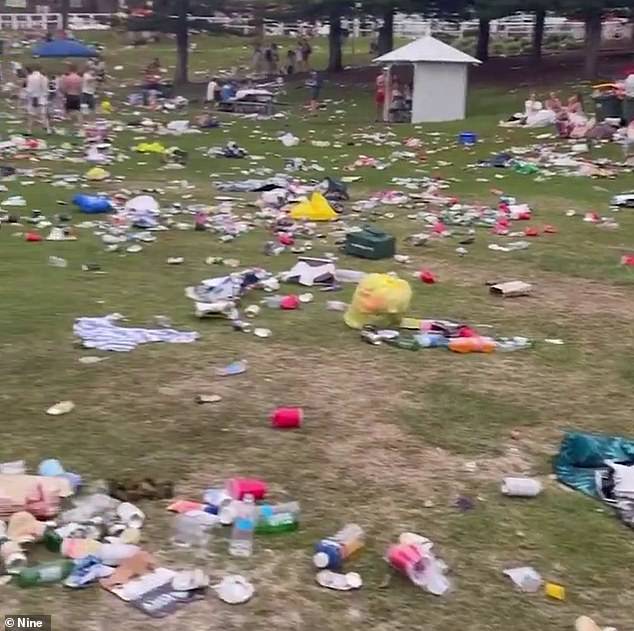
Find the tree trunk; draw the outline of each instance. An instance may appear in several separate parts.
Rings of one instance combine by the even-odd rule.
[[[490,24],[490,19],[480,18],[476,57],[481,61],[487,61],[489,58]]]
[[[261,7],[259,5],[253,8],[253,17],[254,31],[255,41],[259,44],[263,44],[265,37],[265,33],[264,14]]]
[[[176,27],[177,58],[174,79],[175,85],[183,85],[188,83],[188,63],[189,29],[188,18],[189,0],[179,0]]]
[[[532,45],[532,56],[534,61],[540,62],[542,58],[542,48],[545,24],[546,10],[544,9],[539,9],[535,11],[535,20]]]
[[[394,46],[394,7],[392,6],[387,7],[383,16],[383,23],[379,30],[378,41],[378,55],[381,56],[393,50]]]
[[[587,78],[593,78],[597,75],[599,58],[599,54],[601,46],[602,22],[602,16],[600,11],[594,11],[587,14],[585,18],[585,74]]]
[[[329,19],[330,24],[329,39],[329,53],[328,72],[339,72],[343,70],[342,39],[341,12],[335,7],[330,14]]]
[[[61,0],[60,7],[61,14],[62,20],[62,30],[67,32],[68,28],[69,22],[70,0]]]

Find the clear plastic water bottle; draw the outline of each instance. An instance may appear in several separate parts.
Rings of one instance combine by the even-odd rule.
[[[253,551],[253,543],[257,513],[253,495],[247,493],[237,509],[237,515],[234,521],[229,546],[229,552],[232,556],[243,557],[248,557],[252,555]]]

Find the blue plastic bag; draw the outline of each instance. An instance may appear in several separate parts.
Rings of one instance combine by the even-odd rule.
[[[112,207],[109,198],[84,194],[78,194],[73,197],[72,202],[79,207],[80,211],[87,214],[92,214],[103,213],[111,211]]]

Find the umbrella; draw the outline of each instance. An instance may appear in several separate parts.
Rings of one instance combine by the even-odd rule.
[[[50,58],[77,57],[85,58],[98,56],[97,51],[93,48],[86,45],[78,41],[69,39],[63,39],[40,43],[33,48],[32,53],[34,57]]]

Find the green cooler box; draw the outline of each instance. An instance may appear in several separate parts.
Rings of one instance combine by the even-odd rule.
[[[359,232],[349,233],[346,237],[346,241],[344,250],[346,254],[369,259],[380,259],[393,257],[396,253],[395,238],[379,229],[371,226],[366,226]]]

